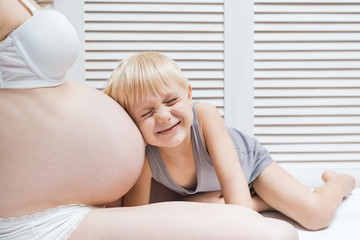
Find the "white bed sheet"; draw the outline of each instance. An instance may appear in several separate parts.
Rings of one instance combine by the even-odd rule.
[[[290,223],[296,227],[299,233],[300,240],[360,240],[360,188],[356,188],[349,197],[344,200],[340,206],[335,216],[329,227],[325,229],[317,231],[308,231],[304,229],[298,224],[293,221],[280,213],[276,212],[265,212],[261,214],[267,217],[271,217],[284,220]]]

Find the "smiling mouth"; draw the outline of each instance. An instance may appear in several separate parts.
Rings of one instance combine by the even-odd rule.
[[[157,134],[164,134],[171,133],[173,129],[174,130],[180,123],[180,120],[179,122],[169,128],[166,129],[161,131],[157,132]]]

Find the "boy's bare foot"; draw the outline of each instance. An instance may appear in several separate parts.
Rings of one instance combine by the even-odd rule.
[[[327,171],[322,174],[322,178],[325,183],[329,182],[334,181],[338,182],[342,187],[344,195],[344,197],[346,197],[350,195],[352,191],[355,187],[355,178],[349,175],[344,174],[340,174],[332,171]]]

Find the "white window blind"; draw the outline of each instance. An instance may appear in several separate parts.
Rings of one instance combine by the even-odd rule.
[[[317,184],[313,177],[319,178],[321,172],[326,169],[338,170],[360,177],[360,0],[256,0],[252,1],[220,0],[180,0],[104,1],[86,0],[84,4],[86,81],[88,85],[100,89],[105,87],[107,79],[119,60],[136,53],[146,51],[155,51],[163,53],[175,60],[192,83],[194,101],[207,101],[217,106],[228,124],[246,132],[251,135],[253,128],[255,137],[269,150],[274,159],[305,183]],[[252,111],[254,111],[254,124],[252,125]],[[250,68],[253,59],[254,69]]]
[[[360,0],[258,0],[254,1],[254,56],[254,87],[255,91],[254,114],[254,134],[271,153],[274,159],[291,169],[339,169],[360,177]]]
[[[85,5],[85,45],[86,79],[87,84],[98,89],[105,88],[107,80],[119,60],[136,53],[146,51],[154,51],[162,53],[175,60],[191,83],[193,90],[193,101],[207,101],[217,106],[220,112],[224,115],[224,5],[223,0],[164,0],[118,1],[112,0],[102,1],[86,0]]]

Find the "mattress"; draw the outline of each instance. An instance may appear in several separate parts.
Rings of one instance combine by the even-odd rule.
[[[263,212],[262,215],[268,217],[285,220],[293,225],[298,231],[300,240],[360,240],[360,188],[356,188],[349,197],[344,200],[338,209],[334,218],[329,227],[322,230],[316,231],[309,231],[304,229],[299,225],[290,219],[280,213],[276,212]]]

